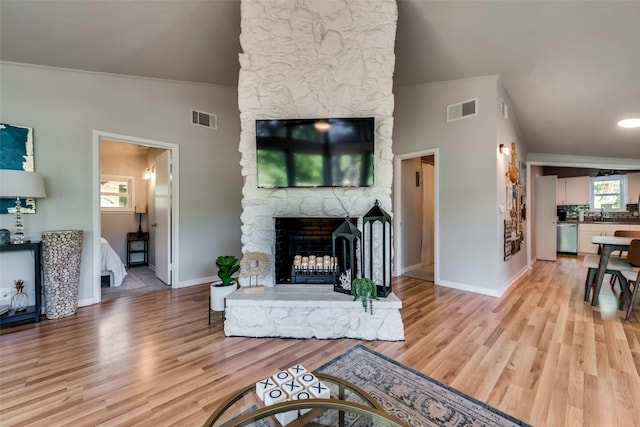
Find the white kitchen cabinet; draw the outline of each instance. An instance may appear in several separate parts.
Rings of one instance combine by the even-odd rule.
[[[598,245],[592,243],[592,236],[613,236],[617,230],[626,230],[633,229],[630,227],[637,227],[626,224],[609,224],[603,223],[595,224],[586,224],[580,223],[578,230],[578,252],[581,254],[596,254],[598,249]],[[639,230],[640,226],[637,226]]]
[[[565,178],[565,205],[584,205],[589,204],[590,194],[589,188],[590,186],[591,180],[589,176],[583,176],[579,177],[575,177]]]
[[[582,205],[589,204],[590,192],[589,193],[590,177],[586,176],[580,177],[558,178],[556,185],[556,205]]]
[[[640,172],[631,173],[627,174],[628,203],[638,203],[640,195]]]

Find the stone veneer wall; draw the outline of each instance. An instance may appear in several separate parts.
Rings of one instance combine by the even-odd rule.
[[[242,233],[243,252],[252,251],[274,255],[274,217],[360,217],[372,207],[377,198],[381,207],[391,214],[391,196],[393,173],[392,133],[394,101],[392,88],[395,59],[394,50],[397,16],[396,0],[344,1],[324,0],[243,0],[241,4],[241,45],[244,53],[240,54],[240,70],[238,91],[241,126],[241,169],[244,180],[243,194]],[[376,120],[375,140],[374,185],[368,188],[274,189],[257,189],[257,178],[255,134],[255,119],[271,118],[372,117]],[[259,278],[261,284],[272,286],[275,280],[272,268],[271,274]]]

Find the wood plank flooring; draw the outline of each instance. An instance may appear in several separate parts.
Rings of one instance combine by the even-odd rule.
[[[356,340],[307,340],[225,337],[220,314],[212,315],[212,326],[207,324],[208,285],[201,285],[183,289],[162,291],[114,300],[81,309],[71,317],[0,330],[0,426],[199,426],[226,396],[239,387],[256,381],[266,374],[299,362],[312,370],[356,344]],[[394,291],[404,302],[405,342],[364,342],[373,349],[536,426],[631,426],[640,424],[640,307],[636,308],[630,322],[625,322],[610,289],[604,285],[599,309],[582,301],[585,272],[578,257],[562,256],[556,263],[540,262],[500,299],[435,286],[430,282],[404,277],[394,279]]]

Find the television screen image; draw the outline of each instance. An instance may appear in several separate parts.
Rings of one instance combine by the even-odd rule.
[[[256,120],[256,137],[258,188],[309,187],[366,187],[373,186],[374,118],[331,118],[327,119],[292,119]]]

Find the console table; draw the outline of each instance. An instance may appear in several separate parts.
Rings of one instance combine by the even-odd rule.
[[[10,244],[0,245],[0,252],[29,251],[33,252],[33,258],[35,293],[35,305],[28,306],[26,310],[18,312],[11,309],[0,317],[0,325],[3,325],[33,319],[35,323],[39,323],[41,315],[41,292],[42,286],[41,263],[41,242],[34,242],[19,244]]]

